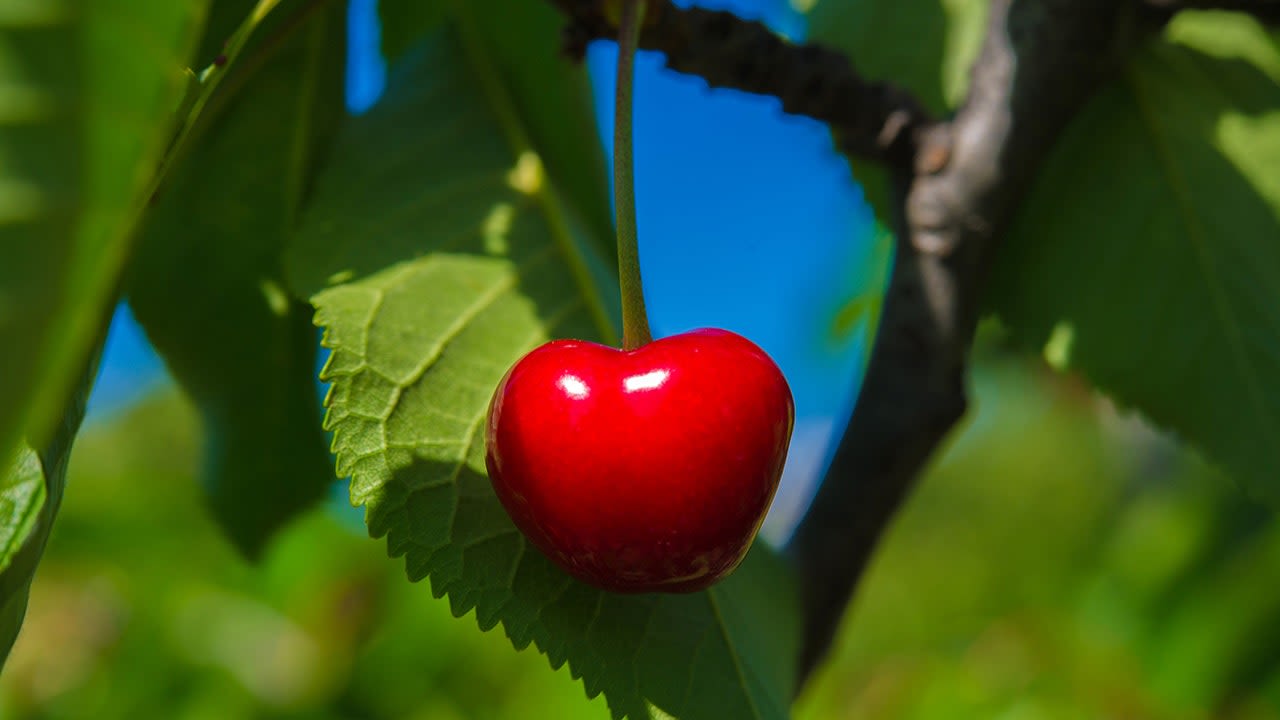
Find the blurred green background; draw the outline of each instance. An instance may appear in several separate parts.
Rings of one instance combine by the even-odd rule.
[[[1252,503],[1206,465],[1042,363],[1011,354],[989,332],[976,353],[974,409],[894,525],[861,589],[831,658],[797,706],[797,718],[1279,718],[1280,699],[1280,533],[1269,511]],[[606,718],[604,699],[586,702],[581,686],[534,651],[514,652],[501,632],[479,633],[472,617],[456,619],[425,585],[409,585],[401,569],[342,507],[316,509],[281,535],[258,568],[242,562],[220,535],[203,508],[196,476],[200,440],[197,416],[177,391],[165,383],[136,405],[97,418],[85,430],[73,453],[67,499],[34,585],[27,622],[0,680],[0,718],[485,718]]]

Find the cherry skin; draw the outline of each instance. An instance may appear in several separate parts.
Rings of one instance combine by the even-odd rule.
[[[661,339],[629,351],[577,340],[556,340],[538,347],[515,364],[499,384],[488,411],[486,462],[495,492],[515,524],[534,545],[572,576],[612,592],[691,592],[707,588],[733,571],[747,553],[777,489],[794,423],[794,402],[784,376],[765,352],[745,338],[725,330],[703,329]]]

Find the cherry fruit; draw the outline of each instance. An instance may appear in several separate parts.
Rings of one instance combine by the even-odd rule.
[[[745,338],[724,330],[702,329],[661,339],[628,351],[582,341],[558,340],[539,346],[515,364],[499,384],[488,411],[486,461],[495,492],[515,524],[533,544],[567,572],[592,585],[614,592],[690,592],[707,588],[730,573],[741,562],[756,535],[779,483],[794,422],[794,402],[784,376],[765,352]]]

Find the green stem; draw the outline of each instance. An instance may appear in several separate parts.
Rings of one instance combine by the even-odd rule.
[[[623,349],[632,350],[652,341],[644,299],[637,240],[632,137],[632,104],[635,55],[645,8],[645,0],[622,0],[622,10],[619,28],[615,115],[614,160],[614,186],[618,257],[622,302]]]

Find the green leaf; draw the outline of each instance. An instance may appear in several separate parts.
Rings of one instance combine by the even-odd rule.
[[[533,144],[539,147],[550,174],[557,179],[557,188],[564,194],[573,213],[572,221],[585,224],[585,237],[595,241],[595,252],[605,262],[592,270],[601,273],[602,285],[616,285],[616,246],[608,182],[601,182],[607,171],[586,74],[565,59],[562,48],[564,17],[550,3],[521,0],[491,0],[484,12],[472,12],[467,0],[453,0],[460,15],[469,20],[478,39],[488,48],[496,71],[505,77],[512,94],[512,108],[526,128]],[[619,307],[620,296],[610,296],[609,307]]]
[[[377,7],[380,21],[381,45],[382,52],[388,62],[394,63],[410,50],[428,34],[445,22],[448,17],[450,9],[450,0],[378,0]]]
[[[553,173],[546,173],[505,87],[509,77],[497,72],[472,25],[452,25],[393,72],[387,96],[366,115],[351,120],[318,187],[303,230],[288,258],[295,288],[311,293],[331,356],[321,378],[331,382],[327,427],[333,430],[339,475],[351,475],[352,502],[366,506],[370,534],[387,537],[390,554],[404,557],[411,580],[429,578],[435,595],[447,595],[457,616],[474,609],[483,630],[501,623],[517,649],[534,643],[556,668],[567,662],[591,696],[604,692],[616,716],[649,717],[651,708],[688,718],[786,718],[794,669],[796,618],[792,583],[768,548],[757,547],[731,579],[709,592],[690,595],[613,596],[572,580],[525,541],[496,499],[485,473],[481,427],[492,392],[507,368],[524,353],[552,336],[599,337],[614,332],[585,258],[593,249],[564,218],[571,211]]]
[[[875,221],[870,229],[871,237],[865,254],[856,263],[857,270],[848,285],[858,290],[835,313],[828,334],[831,340],[840,343],[861,331],[865,338],[863,356],[864,363],[869,361],[882,312],[883,302],[889,279],[894,250],[892,233],[881,223]]]
[[[13,459],[0,472],[0,666],[7,657],[24,619],[30,585],[61,503],[72,444],[84,416],[86,403],[101,353],[104,326],[98,326],[95,333],[98,342],[86,364],[81,367],[78,385],[64,410],[60,423],[39,453],[24,444]]]
[[[1220,562],[1205,570],[1204,577],[1169,600],[1175,603],[1147,639],[1148,673],[1160,695],[1173,699],[1188,710],[1222,703],[1232,688],[1248,689],[1277,662],[1274,650],[1280,613],[1280,598],[1275,591],[1280,585],[1280,537],[1273,533],[1244,534],[1239,527],[1232,530],[1240,535]],[[1269,521],[1264,527],[1275,527]]]
[[[284,286],[281,253],[297,226],[299,209],[326,144],[343,116],[345,9],[339,2],[318,3],[299,1],[282,3],[257,29],[239,62],[214,98],[181,165],[169,177],[143,233],[129,279],[129,299],[136,316],[175,376],[200,406],[208,437],[205,479],[213,511],[233,542],[246,554],[254,557],[275,530],[324,496],[333,480],[314,387],[317,343],[309,306],[290,297]],[[205,45],[215,47],[253,3],[219,4]]]
[[[1032,189],[992,273],[991,302],[1022,344],[1037,349],[1052,337],[1054,359],[1083,374],[1115,398],[1204,449],[1248,487],[1276,502],[1280,497],[1275,448],[1280,447],[1280,173],[1280,52],[1266,32],[1248,17],[1225,14],[1180,14],[1163,38],[1144,48],[1118,81],[1103,89],[1066,131]]]
[[[572,231],[592,243],[594,252],[585,256],[588,271],[605,294],[613,325],[620,325],[620,295],[616,292],[617,266],[608,182],[603,182],[607,168],[598,136],[587,75],[563,58],[561,35],[565,18],[548,3],[523,0],[491,0],[482,12],[475,12],[465,0],[437,0],[428,3],[415,0],[385,0],[379,3],[385,53],[393,59],[450,17],[465,26],[474,46],[485,48],[481,61],[490,67],[486,73],[504,78],[502,107],[495,109],[504,132],[518,145],[530,144],[540,149],[538,154],[556,180],[556,191],[565,196],[562,219],[573,227]]]
[[[809,14],[809,39],[845,51],[860,74],[870,79],[890,81],[909,90],[934,114],[941,116],[958,105],[967,89],[969,64],[977,57],[989,0],[821,0]]]
[[[0,334],[10,341],[0,366],[0,466],[7,466],[20,445],[27,425],[42,435],[54,419],[39,407],[39,399],[50,390],[63,392],[62,384],[46,370],[47,359],[53,355],[67,321],[62,298],[72,292],[69,275],[75,256],[75,232],[85,204],[82,169],[76,159],[84,153],[84,138],[80,132],[84,72],[72,54],[58,50],[75,47],[84,21],[75,7],[43,4],[40,0],[6,0],[0,4],[0,85],[6,96],[0,116],[0,246],[5,254],[0,266]]]
[[[24,619],[29,593],[30,584],[40,553],[37,549],[47,537],[48,531],[40,522],[47,493],[44,472],[37,454],[24,445],[9,467],[0,477],[0,554],[0,636],[0,665],[12,648]],[[33,538],[31,532],[40,527],[39,537]]]
[[[34,451],[24,447],[18,454],[9,470],[0,480],[0,572],[11,564],[14,555],[28,537],[46,497],[42,467]]]
[[[128,255],[130,231],[166,135],[167,124],[182,87],[182,71],[205,3],[162,0],[0,0],[0,87],[5,88],[0,123],[0,331],[8,343],[0,371],[0,465],[6,465],[25,433],[38,446],[53,432],[77,373],[114,296],[119,273]]]
[[[887,81],[909,90],[937,117],[945,116],[961,102],[967,90],[970,67],[980,48],[989,0],[820,0],[809,14],[809,39],[846,52],[858,72],[869,79]],[[852,160],[851,167],[877,217],[884,221],[892,217],[887,176],[879,164]]]

